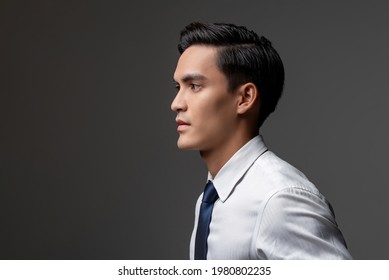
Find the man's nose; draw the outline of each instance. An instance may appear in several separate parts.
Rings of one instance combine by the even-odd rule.
[[[184,111],[186,110],[186,104],[185,99],[181,91],[179,91],[173,101],[171,105],[171,110],[175,112]]]

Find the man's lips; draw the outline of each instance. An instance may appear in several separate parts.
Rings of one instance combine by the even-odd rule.
[[[190,125],[190,124],[180,119],[176,119],[176,121],[178,125],[177,130],[178,132],[183,131],[189,127]]]
[[[179,125],[189,125],[189,123],[185,122],[180,119],[176,119],[176,121],[178,124]]]

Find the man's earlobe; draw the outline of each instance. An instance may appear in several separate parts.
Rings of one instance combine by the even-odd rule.
[[[257,99],[259,98],[258,93],[257,87],[252,83],[247,83],[239,87],[238,91],[239,97],[239,101],[237,110],[238,114],[243,114],[247,112],[249,110],[256,106],[255,104],[260,101]]]

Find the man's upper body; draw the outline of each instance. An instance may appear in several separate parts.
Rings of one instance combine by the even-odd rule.
[[[198,150],[209,172],[209,179],[213,181],[219,198],[210,209],[199,211],[201,200],[197,202],[195,225],[191,243],[191,258],[193,258],[198,214],[207,212],[206,223],[201,223],[198,248],[208,247],[207,257],[211,259],[318,259],[329,259],[350,258],[330,207],[324,198],[302,173],[277,157],[266,148],[259,134],[259,129],[269,114],[274,111],[283,89],[284,77],[284,69],[280,57],[268,40],[243,27],[230,24],[213,24],[191,23],[182,31],[178,48],[181,54],[174,75],[174,81],[177,93],[170,107],[177,115],[176,119],[179,136],[177,144],[181,150]]]
[[[261,136],[256,136],[238,151],[222,168],[214,178],[208,173],[208,180],[212,180],[220,198],[214,204],[208,239],[208,248],[207,259],[351,259],[341,232],[337,226],[332,208],[324,197],[308,179],[298,170],[278,157],[266,147]],[[198,218],[202,196],[201,194],[196,204],[194,228],[190,244],[190,259],[194,259],[195,238]]]

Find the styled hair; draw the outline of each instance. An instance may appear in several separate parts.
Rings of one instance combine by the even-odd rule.
[[[205,23],[193,22],[185,27],[181,32],[178,48],[181,55],[188,48],[193,45],[207,45],[217,47],[217,65],[221,72],[227,77],[229,90],[233,91],[239,86],[246,83],[251,82],[256,86],[259,92],[260,104],[258,127],[261,126],[270,113],[274,111],[283,91],[284,81],[284,69],[282,61],[279,55],[273,47],[270,41],[263,36],[259,37],[255,32],[249,30],[243,26],[237,26],[233,24],[213,23]]]

